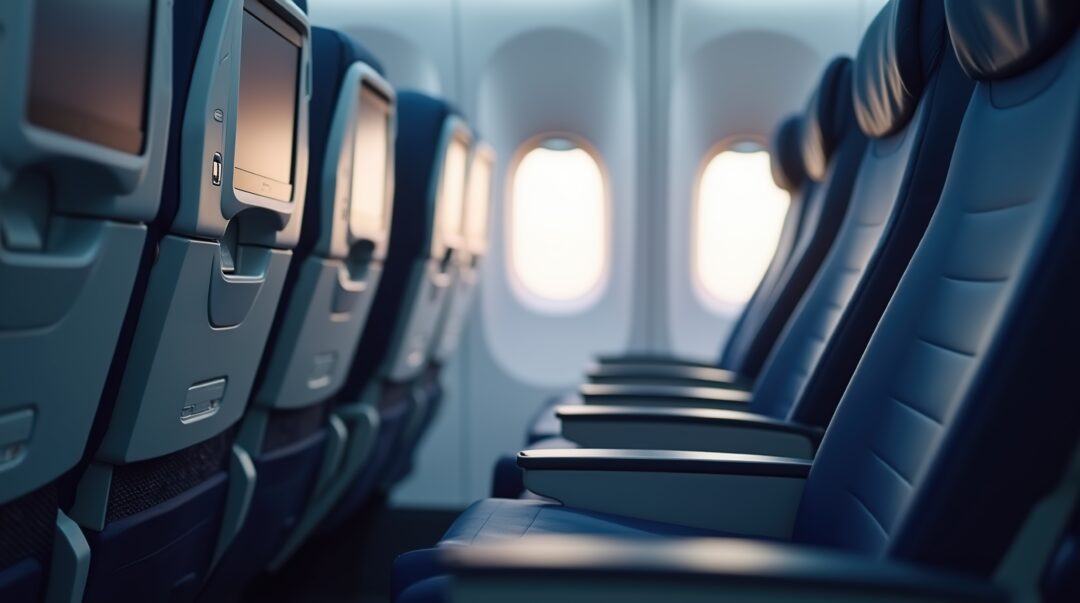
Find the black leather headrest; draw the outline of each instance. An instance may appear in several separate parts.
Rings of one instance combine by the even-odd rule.
[[[944,46],[946,28],[942,0],[891,0],[882,9],[869,26],[863,38],[855,61],[853,99],[857,121],[863,132],[871,137],[880,138],[897,132],[911,119],[930,73],[938,61]]]
[[[803,161],[807,174],[817,182],[825,177],[832,154],[836,149],[847,128],[854,127],[849,123],[852,111],[852,60],[846,57],[838,57],[827,66],[817,88],[811,98],[804,116],[802,146]]]
[[[974,79],[983,80],[1011,77],[1032,68],[1051,55],[1075,35],[1080,22],[1080,0],[946,0],[945,6],[949,30],[958,59],[965,72]]]
[[[772,176],[777,186],[790,192],[797,190],[801,187],[806,177],[801,150],[801,118],[797,115],[789,117],[783,121],[775,133],[772,142],[770,155]]]

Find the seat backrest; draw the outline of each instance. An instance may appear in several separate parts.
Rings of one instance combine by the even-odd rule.
[[[333,396],[344,382],[382,274],[382,266],[388,246],[393,199],[394,106],[396,93],[379,73],[379,65],[369,53],[341,32],[313,27],[313,83],[308,190],[300,239],[293,255],[273,329],[260,371],[252,403],[264,408],[291,409],[309,407]]]
[[[437,329],[432,352],[432,362],[438,365],[445,363],[453,352],[457,351],[479,281],[481,262],[488,249],[487,229],[492,197],[492,180],[494,172],[495,154],[491,146],[482,142],[475,142],[470,156],[461,231],[464,242],[462,249],[456,256],[453,275],[454,282]]]
[[[780,276],[790,260],[800,233],[800,228],[807,205],[804,200],[809,196],[814,183],[807,177],[801,156],[801,115],[792,115],[781,122],[772,139],[770,150],[770,163],[774,183],[789,194],[790,202],[777,243],[776,249],[758,285],[742,311],[728,336],[728,342],[742,339],[748,316],[756,316],[763,311],[759,306],[773,302],[772,293]],[[722,358],[727,353],[721,352]]]
[[[449,269],[462,243],[459,228],[471,134],[460,114],[446,102],[417,92],[404,91],[398,94],[398,134],[395,156],[395,195],[389,246],[384,267],[384,275],[377,292],[349,375],[338,397],[344,401],[358,401],[368,385],[380,380],[403,383],[419,375],[427,365],[436,323],[450,285]]]
[[[285,278],[293,246],[299,237],[307,179],[307,120],[310,35],[306,16],[289,0],[224,0],[210,4],[204,27],[192,26],[186,44],[195,56],[182,120],[174,126],[180,166],[163,190],[162,209],[150,234],[155,255],[144,269],[145,285],[129,310],[130,338],[121,344],[105,395],[104,434],[95,456],[101,462],[121,464],[168,455],[215,437],[238,420],[245,408]],[[178,19],[187,15],[187,6],[177,7]]]
[[[55,480],[78,463],[84,451],[134,285],[148,222],[157,212],[165,166],[171,102],[172,38],[171,15],[166,1],[77,3],[48,0],[13,0],[0,5],[0,23],[4,24],[0,69],[0,297],[0,524],[0,599],[17,601],[18,586],[5,576],[8,565],[27,560],[39,568],[23,575],[30,582],[39,581],[53,543],[58,504]]]
[[[1074,275],[1080,251],[1080,77],[1080,11],[1073,1],[997,0],[976,3],[946,0],[947,23],[962,67],[977,83],[963,120],[939,206],[854,375],[816,457],[797,516],[795,538],[805,542],[906,559],[984,575],[991,572],[1032,507],[1056,482],[1080,438],[1080,405],[1075,402],[1075,341],[1080,335],[1080,288]]]
[[[752,379],[756,377],[786,322],[819,268],[832,243],[845,214],[853,182],[865,143],[865,138],[856,126],[849,92],[851,85],[851,59],[837,57],[826,69],[803,117],[801,144],[804,168],[814,183],[804,198],[805,207],[800,222],[797,238],[789,258],[768,294],[744,312],[738,332],[727,340],[718,366]]]
[[[940,196],[960,123],[974,84],[963,74],[947,41],[942,0],[891,0],[874,19],[861,43],[856,61],[853,93],[858,124],[870,140],[860,166],[846,217],[822,267],[790,320],[757,381],[752,404],[754,411],[784,419],[793,413],[801,420],[824,426],[829,421],[872,332],[928,224]],[[817,382],[807,396],[803,393],[811,379]]]
[[[172,30],[161,6],[77,5],[54,1],[31,2],[19,0],[0,7],[0,18],[9,30],[0,67],[5,89],[0,107],[0,302],[0,426],[0,505],[57,478],[81,459],[129,301],[148,222],[157,212],[163,176],[171,94]],[[117,11],[116,17],[104,18],[105,11]]]

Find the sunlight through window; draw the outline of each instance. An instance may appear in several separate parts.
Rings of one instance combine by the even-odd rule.
[[[520,285],[531,295],[550,302],[565,303],[583,300],[597,289],[605,272],[608,234],[605,182],[600,167],[591,154],[572,141],[550,138],[526,153],[519,162],[512,178],[509,236],[512,269]]]
[[[775,185],[771,175],[769,154],[755,143],[741,143],[727,148],[709,161],[701,176],[694,227],[695,281],[709,301],[727,304],[742,304],[749,300],[762,277],[776,249],[784,220],[790,201],[788,193]]]

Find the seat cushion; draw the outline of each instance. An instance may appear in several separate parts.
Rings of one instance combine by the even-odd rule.
[[[728,534],[677,525],[569,508],[558,503],[544,500],[490,498],[481,500],[468,507],[450,527],[439,542],[438,547],[467,546],[472,544],[519,538],[527,535],[548,534],[572,534],[651,539],[675,536],[723,536]],[[439,548],[414,551],[398,557],[393,566],[393,588],[395,595],[409,593],[422,582],[442,573],[437,558]]]
[[[510,499],[485,499],[475,503],[463,512],[443,536],[439,546],[469,545],[480,542],[518,538],[528,535],[545,534],[575,534],[634,537],[639,538],[703,535],[721,535],[714,532],[675,525],[565,507],[560,504],[545,501]]]

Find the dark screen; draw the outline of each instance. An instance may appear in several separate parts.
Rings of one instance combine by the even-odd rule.
[[[35,125],[133,154],[141,153],[144,136],[145,106],[151,35],[152,2],[148,0],[37,0],[35,6],[30,85],[28,101],[28,119]]]
[[[245,10],[242,34],[240,82],[237,114],[234,186],[242,190],[283,200],[291,199],[291,187],[297,95],[297,79],[300,62],[300,48],[254,15]]]

